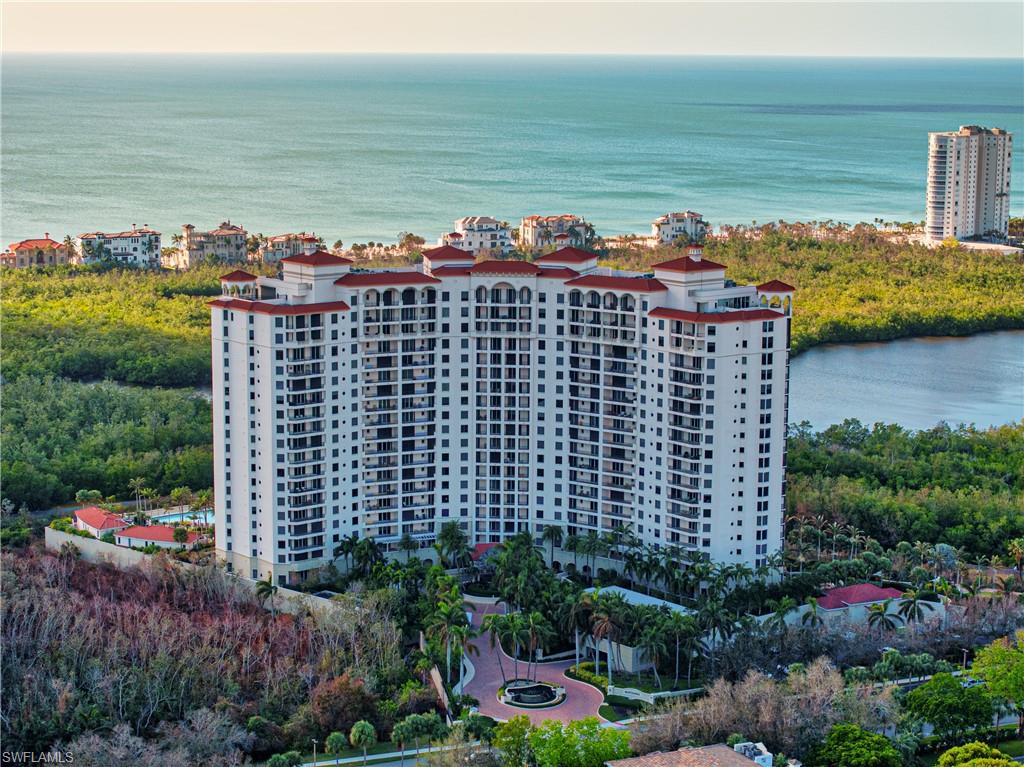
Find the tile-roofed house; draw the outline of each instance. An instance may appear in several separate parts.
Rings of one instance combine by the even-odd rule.
[[[216,228],[209,231],[197,231],[195,225],[187,224],[182,227],[181,241],[174,253],[161,258],[163,266],[180,270],[194,267],[208,258],[212,258],[225,263],[239,263],[248,261],[247,234],[245,229],[226,220]]]
[[[79,235],[76,241],[77,255],[85,263],[110,261],[123,266],[136,266],[155,267],[160,265],[161,253],[161,234],[145,225],[141,228],[133,224],[130,230],[119,232],[92,232]]]
[[[489,216],[467,216],[456,221],[454,231],[442,235],[438,241],[438,246],[455,245],[475,256],[484,255],[508,255],[512,250],[511,230],[507,224]]]
[[[521,247],[528,249],[540,248],[555,244],[583,245],[587,242],[588,232],[592,233],[592,227],[581,217],[570,213],[550,216],[533,215],[524,217],[521,221],[519,231],[519,243]]]
[[[287,257],[312,253],[319,249],[319,238],[314,234],[301,232],[277,235],[267,238],[261,242],[258,252],[250,255],[250,260],[257,260],[267,263],[275,263]]]
[[[23,268],[33,266],[50,266],[70,263],[74,258],[74,254],[69,254],[66,247],[61,243],[51,239],[48,232],[41,238],[24,240],[10,244],[7,251],[0,255],[0,266],[12,268]]]
[[[85,531],[98,538],[110,533],[130,527],[130,523],[118,515],[95,506],[91,506],[74,511],[74,525],[77,529]]]
[[[148,526],[136,526],[121,530],[115,533],[115,541],[117,545],[131,547],[143,547],[150,544],[156,545],[162,548],[172,548],[193,547],[198,541],[200,536],[193,532],[188,532],[186,542],[182,544],[175,541],[173,536],[175,528],[167,525],[150,525]]]
[[[896,599],[902,597],[902,592],[896,588],[881,587],[868,583],[833,588],[827,591],[817,600],[819,608],[827,610],[842,609],[854,605],[863,605],[879,603],[891,599]]]
[[[606,762],[607,767],[753,767],[758,763],[722,743],[703,747],[682,748],[676,751],[666,752],[658,752],[642,756],[610,761]]]

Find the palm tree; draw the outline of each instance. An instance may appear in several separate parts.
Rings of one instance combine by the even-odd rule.
[[[1011,558],[1015,561],[1015,565],[1018,573],[1024,575],[1024,571],[1022,571],[1022,563],[1024,563],[1024,538],[1019,537],[1009,541],[1007,545],[1007,551]]]
[[[643,632],[638,643],[638,647],[651,664],[657,686],[660,690],[662,686],[658,670],[658,661],[667,651],[664,634],[661,627],[656,625],[649,625]],[[637,678],[640,682],[640,671],[638,663]]]
[[[134,492],[136,501],[136,510],[138,511],[141,507],[141,494],[146,486],[146,480],[142,477],[136,477],[129,480],[127,484],[129,490]]]
[[[608,687],[612,687],[612,640],[618,629],[616,617],[609,600],[599,599],[591,617],[592,627],[592,634],[595,646],[595,671],[600,674],[599,659],[599,647],[601,639],[606,639],[608,644],[607,666],[608,682]]]
[[[573,630],[574,634],[575,664],[578,669],[580,662],[580,633],[581,629],[585,630],[590,626],[591,620],[596,604],[597,590],[592,592],[581,591],[573,600],[567,619]]]
[[[353,747],[362,748],[364,767],[367,762],[367,749],[377,743],[377,734],[375,729],[372,724],[364,720],[360,720],[354,724],[350,732],[349,739]]]
[[[522,613],[517,612],[508,615],[505,624],[505,635],[501,638],[510,642],[513,648],[514,671],[513,674],[514,680],[518,680],[518,665],[520,652],[520,648],[528,641],[528,631],[526,623]]]
[[[358,571],[364,575],[368,575],[373,571],[373,566],[383,558],[379,544],[374,540],[370,538],[358,539],[353,551],[353,560],[354,566]]]
[[[503,666],[502,660],[503,652],[501,648],[502,639],[508,634],[508,623],[506,615],[499,613],[491,613],[484,616],[482,625],[484,630],[488,632],[488,640],[490,649],[494,652],[497,647],[496,654],[502,678],[502,686],[506,685],[506,677]]]
[[[436,638],[445,646],[446,660],[446,684],[451,685],[451,657],[452,641],[458,627],[464,627],[468,625],[468,621],[462,605],[452,601],[441,601],[437,606],[433,614],[428,620],[425,633],[432,638]]]
[[[398,543],[398,549],[406,553],[406,563],[408,564],[411,558],[412,553],[418,550],[419,546],[417,541],[412,536],[409,532],[404,532]]]
[[[834,521],[828,524],[828,531],[832,537],[832,545],[831,560],[834,561],[836,557],[837,550],[838,536],[844,531],[844,527],[839,521]]]
[[[880,634],[887,631],[893,631],[898,625],[901,620],[899,616],[892,613],[891,610],[893,599],[889,598],[883,602],[870,605],[868,608],[867,622],[870,627],[879,629]]]
[[[824,621],[819,605],[817,597],[808,597],[806,601],[807,609],[801,617],[802,624],[811,628],[817,628],[823,625]]]
[[[798,607],[797,602],[791,596],[785,596],[778,600],[768,600],[766,604],[772,611],[772,613],[764,624],[779,633],[779,652],[781,655],[784,650],[785,640],[788,633],[788,626],[787,619],[789,614],[795,611]]]
[[[343,536],[339,544],[334,550],[334,558],[345,556],[346,573],[351,570],[351,558],[354,553],[359,541],[358,536],[354,533],[347,536]]]
[[[326,737],[325,746],[326,753],[335,755],[336,765],[340,765],[340,755],[347,747],[348,743],[343,733],[339,732],[332,732]]]
[[[920,591],[916,590],[909,590],[903,593],[901,602],[898,609],[898,613],[902,620],[908,625],[913,622],[919,622],[923,620],[925,611],[930,612],[935,610],[934,603],[923,599]]]
[[[265,580],[258,580],[255,587],[256,591],[256,596],[262,606],[269,598],[272,615],[272,617],[276,617],[276,612],[274,600],[276,594],[278,590],[278,586],[273,583],[271,574],[269,572]]]
[[[546,525],[542,533],[542,540],[550,545],[550,565],[553,569],[554,563],[554,546],[561,546],[563,537],[563,531],[561,527],[556,525]]]
[[[536,680],[530,674],[530,660],[534,661],[534,677],[536,673],[536,655],[538,648],[550,640],[554,633],[543,614],[538,611],[532,611],[526,615],[524,621],[527,637],[527,647],[529,654],[527,661],[527,678]]]
[[[708,635],[707,648],[713,676],[715,667],[716,655],[715,651],[718,641],[727,639],[732,635],[735,625],[735,620],[725,609],[724,601],[719,596],[713,596],[702,601],[697,611],[697,620],[703,633]]]
[[[477,635],[470,625],[456,627],[452,632],[452,639],[456,643],[460,650],[459,677],[458,686],[461,693],[462,690],[465,664],[462,659],[469,655],[479,655],[479,648],[471,642]]]
[[[574,570],[578,570],[578,557],[580,541],[581,541],[580,537],[574,534],[570,534],[566,536],[563,547],[565,551],[570,551],[573,555],[573,560]]]

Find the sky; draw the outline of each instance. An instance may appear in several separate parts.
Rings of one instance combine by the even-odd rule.
[[[125,0],[121,2],[2,0],[0,44],[6,53],[83,53],[87,52],[216,53],[248,52],[605,54],[971,57],[1024,58],[1024,2],[828,2],[453,2],[206,2]]]

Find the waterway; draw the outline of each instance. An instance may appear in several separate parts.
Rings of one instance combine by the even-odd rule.
[[[912,429],[927,429],[942,421],[955,425],[962,423],[985,427],[1024,419],[1024,330],[1011,330],[960,337],[923,337],[876,343],[824,345],[805,352],[792,360],[790,383],[790,424],[807,420],[817,430],[853,417],[868,425],[876,422],[897,423]]]

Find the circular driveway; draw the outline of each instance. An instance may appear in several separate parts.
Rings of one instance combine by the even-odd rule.
[[[538,680],[562,686],[566,689],[566,699],[556,707],[533,710],[502,704],[497,698],[498,691],[502,685],[502,674],[499,665],[499,652],[507,679],[513,674],[513,659],[503,652],[497,644],[491,650],[488,634],[484,633],[473,641],[480,654],[469,657],[476,671],[463,692],[479,700],[479,713],[504,721],[516,715],[526,715],[534,725],[552,719],[567,722],[593,716],[600,718],[598,711],[604,700],[603,693],[591,685],[568,678],[563,673],[574,664],[572,660],[538,664],[536,674]],[[500,605],[483,604],[467,599],[467,603],[474,605],[473,624],[475,628],[480,629],[487,614],[505,612]],[[520,673],[525,670],[525,661],[520,660]]]

